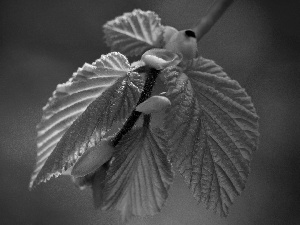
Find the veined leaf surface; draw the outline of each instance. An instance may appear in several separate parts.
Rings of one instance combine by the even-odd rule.
[[[165,201],[168,195],[169,186],[173,179],[173,175],[170,164],[165,153],[166,143],[159,131],[155,132],[146,127],[140,127],[131,131],[124,136],[116,147],[116,153],[107,174],[104,191],[105,199],[103,210],[116,209],[120,211],[123,220],[127,220],[133,216],[140,216],[153,215],[159,212]]]
[[[163,35],[163,27],[160,23],[160,19],[156,13],[149,11],[135,10],[131,13],[126,13],[122,16],[116,18],[116,19],[109,21],[104,25],[104,29],[105,37],[107,44],[111,47],[112,51],[118,51],[128,56],[133,56],[142,55],[147,49],[158,47],[162,47]]]
[[[37,127],[38,134],[37,141],[37,163],[30,182],[30,187],[48,179],[54,175],[58,176],[72,164],[80,154],[84,152],[85,148],[93,146],[100,138],[101,133],[109,129],[113,122],[125,118],[132,108],[138,98],[142,82],[138,74],[134,73],[128,74],[130,66],[125,56],[118,53],[111,53],[102,57],[91,65],[86,64],[76,72],[70,80],[64,84],[58,85],[56,90],[43,109],[43,116],[41,121]],[[56,146],[60,140],[60,146]],[[97,116],[101,117],[99,122]],[[61,138],[65,135],[64,139]]]
[[[93,200],[95,208],[99,208],[103,205],[104,201],[104,194],[105,180],[108,168],[109,168],[109,162],[102,166],[94,173],[93,178],[91,182],[92,186],[91,186],[93,194]]]
[[[165,121],[165,128],[169,142],[169,156],[172,162],[179,170],[197,200],[203,202],[207,208],[211,209],[223,216],[227,216],[229,206],[231,205],[235,196],[239,195],[244,188],[250,169],[250,164],[252,153],[256,150],[258,142],[258,118],[250,98],[237,82],[231,79],[223,72],[222,68],[216,65],[213,61],[200,58],[191,61],[184,73],[174,71],[166,76],[168,88],[167,97],[169,97],[172,103]]]

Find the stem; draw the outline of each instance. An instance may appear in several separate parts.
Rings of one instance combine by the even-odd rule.
[[[149,128],[151,117],[151,115],[149,114],[145,114],[144,117],[143,127],[148,128]]]
[[[207,33],[218,20],[223,14],[226,10],[233,2],[235,0],[216,0],[208,11],[207,15],[200,19],[200,20],[196,26],[192,29],[195,33],[198,41]]]
[[[153,68],[146,68],[146,72],[147,76],[143,90],[136,106],[143,102],[151,96],[151,93],[155,83],[157,77],[160,71]],[[139,118],[142,113],[135,110],[133,110],[131,114],[121,129],[116,135],[112,141],[112,145],[115,147],[126,133],[130,131]],[[145,115],[145,119],[148,120],[149,116],[149,121],[150,123],[150,116]]]

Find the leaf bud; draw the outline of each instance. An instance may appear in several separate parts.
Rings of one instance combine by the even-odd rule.
[[[165,42],[165,44],[164,48],[169,51],[176,53],[181,53],[183,57],[183,60],[189,60],[194,58],[197,57],[198,53],[197,38],[196,40],[195,32],[191,30],[185,30],[177,31],[175,28],[173,29],[167,27],[164,38]]]
[[[110,140],[108,139],[103,139],[99,144],[87,149],[75,164],[72,170],[71,175],[77,177],[82,177],[95,171],[112,157],[114,151],[114,147],[112,145]]]
[[[152,96],[140,104],[136,107],[136,111],[143,112],[141,113],[147,114],[159,112],[171,105],[171,104],[170,100],[166,97],[162,96]]]
[[[182,56],[179,54],[174,53],[166,50],[167,49],[152,49],[147,51],[142,55],[141,59],[145,64],[158,70],[161,70],[165,68],[170,66],[174,66],[178,65],[181,61],[182,60]]]

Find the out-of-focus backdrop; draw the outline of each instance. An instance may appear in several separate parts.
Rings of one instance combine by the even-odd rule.
[[[63,224],[67,225],[120,224],[117,214],[112,212],[104,213],[93,209],[90,190],[80,191],[73,186],[68,177],[60,177],[40,186],[32,192],[28,191],[29,178],[34,167],[36,154],[35,149],[36,125],[41,117],[42,109],[58,83],[66,82],[75,70],[86,62],[91,63],[110,50],[103,41],[102,25],[108,20],[137,8],[144,10],[153,10],[159,14],[164,25],[170,25],[180,29],[189,28],[205,13],[213,1],[209,0],[154,0],[150,1],[134,0],[112,0],[108,1],[94,0],[81,1],[61,0],[44,1],[34,0],[3,0],[0,4],[1,15],[0,116],[0,225],[52,225]],[[260,128],[261,134],[259,150],[255,153],[252,165],[252,171],[244,191],[231,208],[228,218],[222,219],[195,202],[181,177],[177,174],[168,199],[161,213],[156,216],[143,219],[134,219],[130,224],[189,225],[295,225],[300,223],[300,113],[300,2],[294,0],[276,1],[258,0],[237,0],[216,25],[199,43],[199,52],[206,58],[214,59],[233,78],[239,81],[251,96],[260,116]]]

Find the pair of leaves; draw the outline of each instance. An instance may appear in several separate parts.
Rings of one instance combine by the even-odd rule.
[[[167,135],[169,151],[168,155],[173,165],[177,167],[197,200],[203,202],[207,208],[211,209],[223,216],[227,216],[229,206],[231,205],[235,196],[239,195],[244,188],[246,180],[250,170],[250,162],[252,153],[256,150],[258,139],[258,118],[250,98],[237,82],[229,78],[223,70],[212,61],[204,59],[200,57],[191,61],[184,72],[173,71],[166,74],[166,80],[168,88],[167,96],[171,99],[172,104],[167,113],[165,124],[165,128]]]

